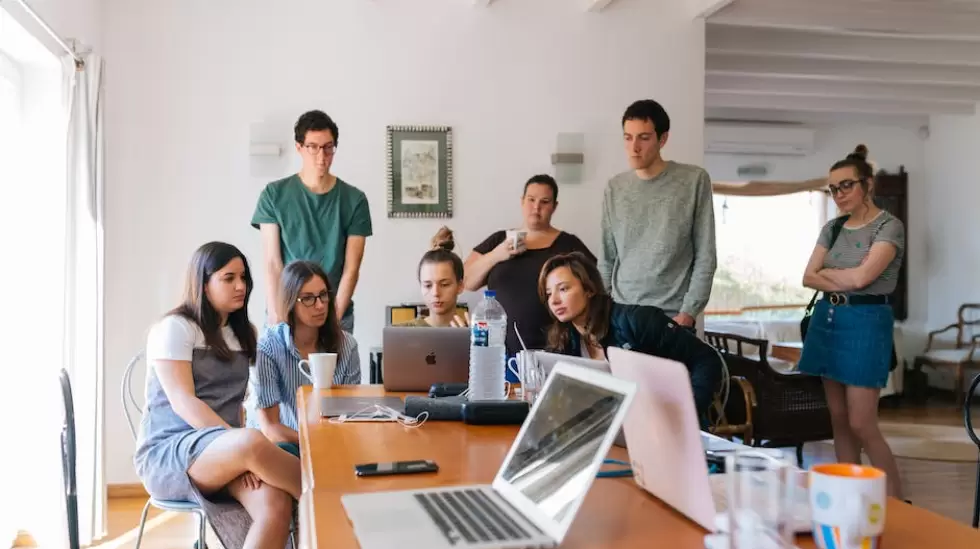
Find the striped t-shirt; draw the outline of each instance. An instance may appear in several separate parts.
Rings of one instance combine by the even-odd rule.
[[[283,322],[273,326],[266,327],[258,342],[258,349],[254,373],[251,380],[252,390],[246,404],[248,426],[258,428],[257,410],[270,407],[279,404],[280,424],[298,431],[296,407],[296,392],[300,386],[312,384],[299,369],[299,362],[302,358],[295,346],[287,323]],[[356,341],[352,335],[341,329],[341,341],[337,351],[338,357],[333,383],[339,385],[359,384],[361,380],[360,360]]]
[[[860,227],[852,228],[843,226],[836,240],[825,256],[823,268],[848,269],[860,266],[874,244],[878,242],[887,242],[892,244],[898,249],[894,258],[873,283],[852,293],[856,294],[887,295],[893,293],[896,287],[905,249],[905,232],[903,222],[883,209],[874,219]],[[817,244],[827,249],[830,245],[832,226],[835,220],[831,220],[822,228]]]

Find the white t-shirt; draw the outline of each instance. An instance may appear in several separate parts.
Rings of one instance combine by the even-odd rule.
[[[151,328],[147,340],[146,357],[147,361],[158,360],[168,360],[191,361],[193,357],[193,349],[207,349],[203,332],[196,323],[180,315],[170,315],[162,319]],[[227,325],[221,328],[223,337],[231,352],[243,350],[231,327]]]

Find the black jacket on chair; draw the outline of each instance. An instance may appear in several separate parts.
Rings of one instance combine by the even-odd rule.
[[[706,428],[708,415],[715,394],[721,386],[723,371],[722,360],[714,348],[701,340],[691,329],[679,325],[658,307],[641,305],[628,305],[613,303],[611,307],[608,333],[600,342],[604,350],[610,347],[617,347],[676,361],[685,364],[690,374],[696,409],[702,429]],[[581,356],[581,337],[570,323],[567,348],[556,350],[561,354]]]

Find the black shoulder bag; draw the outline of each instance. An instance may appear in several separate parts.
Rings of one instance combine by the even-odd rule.
[[[814,294],[806,308],[803,319],[801,321],[800,326],[801,340],[805,341],[808,328],[815,304],[820,292],[818,289]],[[830,243],[828,247],[828,253],[832,248],[841,231],[844,224],[849,216],[843,216],[834,220],[831,229],[831,236]]]

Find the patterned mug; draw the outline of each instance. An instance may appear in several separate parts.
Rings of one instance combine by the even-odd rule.
[[[886,490],[886,474],[877,468],[866,466],[839,463],[815,465],[810,469],[809,491],[815,543],[819,549],[879,549],[885,522]]]

